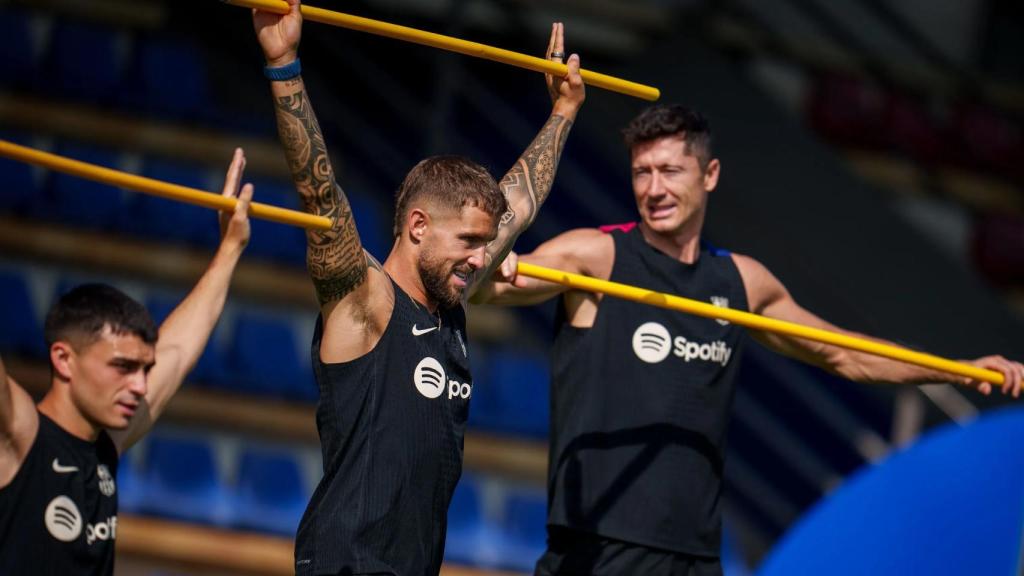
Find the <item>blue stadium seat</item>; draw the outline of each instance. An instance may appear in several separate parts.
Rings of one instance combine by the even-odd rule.
[[[546,498],[543,492],[531,493],[517,491],[510,494],[506,502],[504,532],[507,537],[505,549],[504,567],[519,570],[529,571],[533,569],[537,559],[542,555],[546,547],[546,530],[547,508]]]
[[[154,321],[158,326],[163,323],[170,314],[178,305],[184,297],[155,296],[151,296],[146,299],[145,305]]]
[[[42,322],[36,315],[29,287],[24,276],[13,271],[3,270],[0,274],[0,315],[4,320],[4,326],[0,333],[0,351],[38,357],[45,356],[46,349],[42,329]]]
[[[11,88],[25,88],[30,86],[37,66],[34,56],[32,35],[29,15],[24,11],[8,7],[0,8],[0,53],[5,54],[0,60],[0,85]]]
[[[172,116],[182,118],[190,118],[207,105],[208,95],[208,74],[205,60],[198,46],[177,40],[163,39],[147,39],[140,44],[138,56],[143,96],[150,111],[165,116]]]
[[[471,427],[485,429],[494,428],[502,414],[502,409],[499,391],[489,377],[490,360],[494,352],[494,348],[476,343],[471,343],[472,348],[470,352],[474,381],[468,422]]]
[[[241,312],[234,329],[234,346],[229,357],[230,367],[247,391],[283,397],[296,400],[316,401],[318,394],[312,374],[309,357],[300,354],[292,324],[280,317],[254,312]]]
[[[304,231],[298,227],[284,225],[259,219],[251,219],[251,239],[246,251],[249,256],[298,265],[304,265],[306,252],[306,240]],[[255,188],[254,201],[296,210],[302,211],[298,197],[291,183],[265,180],[244,180],[253,182]]]
[[[139,508],[145,512],[182,520],[218,525],[227,525],[231,520],[230,495],[221,482],[213,450],[210,445],[199,440],[150,435],[142,478],[146,484],[147,498]]]
[[[230,378],[229,372],[226,366],[224,347],[224,331],[219,322],[210,337],[203,352],[192,371],[186,378],[186,382],[204,385],[220,385]],[[157,325],[161,324],[178,305],[185,295],[175,298],[160,296],[147,298],[146,306]]]
[[[0,158],[0,213],[23,214],[27,213],[34,199],[38,196],[38,192],[32,166],[27,163]],[[26,138],[19,134],[0,130],[0,139],[23,145],[32,145]]]
[[[290,454],[282,450],[248,449],[242,454],[238,475],[235,503],[236,512],[235,525],[242,528],[268,532],[289,536],[294,536],[311,495],[298,461]]]
[[[542,354],[533,354],[500,350],[491,355],[490,360],[484,371],[484,377],[479,384],[483,387],[493,387],[500,413],[496,414],[492,422],[478,422],[483,426],[513,433],[537,437],[546,437],[549,425],[549,376],[547,362]]]
[[[133,196],[122,220],[122,228],[132,234],[154,238],[162,242],[169,241],[185,244],[215,246],[219,243],[219,229],[215,213],[208,209],[149,195],[138,194]],[[207,171],[196,166],[160,159],[147,159],[142,170],[143,176],[171,183],[207,191],[210,185]]]
[[[125,512],[134,513],[139,511],[142,503],[146,500],[145,484],[139,476],[137,457],[138,449],[129,450],[120,456],[116,481],[119,510]]]
[[[50,51],[47,60],[49,73],[42,76],[43,87],[61,98],[79,100],[95,103],[104,103],[111,99],[121,82],[123,70],[123,54],[119,47],[120,40],[116,30],[100,26],[67,21],[61,21],[54,26],[51,37]]]
[[[463,529],[474,529],[482,522],[480,495],[480,490],[477,479],[469,474],[463,474],[455,490],[447,512],[447,518],[449,535]]]
[[[108,230],[115,227],[121,216],[124,204],[122,190],[114,187],[66,174],[53,172],[50,184],[50,194],[33,203],[32,212],[43,217],[55,218],[67,224],[99,230]],[[111,168],[117,168],[118,160],[117,154],[109,150],[78,144],[65,144],[58,145],[56,153],[78,160]]]
[[[487,526],[482,509],[480,480],[469,474],[463,474],[455,490],[447,512],[447,534],[445,550],[445,560],[465,564],[476,564],[480,561],[482,544],[487,536]]]
[[[346,189],[346,196],[349,200],[355,222],[364,248],[380,262],[384,262],[390,251],[393,243],[393,225],[392,218],[382,210],[378,203],[365,197],[359,193]]]

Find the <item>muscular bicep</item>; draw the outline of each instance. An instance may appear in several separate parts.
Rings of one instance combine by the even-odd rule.
[[[751,312],[775,319],[838,333],[853,334],[830,323],[799,305],[779,279],[774,276],[764,265],[751,258],[734,253],[733,258],[742,276]],[[773,351],[821,368],[832,369],[838,364],[843,349],[815,341],[766,331],[750,331],[753,338]]]
[[[366,259],[349,204],[340,187],[335,185],[335,204],[324,214],[332,220],[333,225],[331,230],[326,232],[312,231],[307,232],[307,267],[321,305],[343,299],[365,282],[368,268]]]

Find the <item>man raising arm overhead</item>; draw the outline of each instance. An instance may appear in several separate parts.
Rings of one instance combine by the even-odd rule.
[[[501,260],[548,196],[568,132],[585,95],[577,57],[570,58],[567,78],[548,80],[554,101],[551,117],[499,185],[481,166],[463,157],[437,156],[422,160],[406,175],[396,195],[393,248],[382,266],[363,250],[347,197],[335,179],[323,137],[299,71],[298,49],[302,21],[297,0],[290,0],[290,14],[254,13],[255,29],[267,63],[279,132],[300,199],[308,212],[332,218],[332,230],[308,233],[307,265],[320,302],[320,315],[311,346],[311,358],[320,393],[317,417],[325,473],[299,526],[296,543],[296,569],[299,574],[438,574],[443,557],[447,509],[462,466],[463,436],[473,384],[465,340],[465,300]],[[562,49],[562,28],[554,26],[548,52]]]

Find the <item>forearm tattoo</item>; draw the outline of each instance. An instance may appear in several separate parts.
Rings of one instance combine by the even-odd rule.
[[[501,225],[505,226],[516,221],[517,232],[521,232],[534,218],[538,209],[550,193],[559,161],[572,124],[572,122],[560,116],[553,115],[547,122],[515,165],[501,181],[500,186],[510,204],[509,212],[502,218]],[[511,203],[524,196],[529,200],[528,214],[518,215],[511,210]]]
[[[504,260],[519,234],[533,222],[539,208],[550,193],[559,161],[573,122],[559,115],[552,115],[532,142],[510,171],[504,176],[499,185],[509,204],[508,208],[499,221],[498,236],[487,247],[487,265],[475,274],[472,292]],[[527,205],[523,213],[517,213],[512,206],[525,204]]]
[[[367,269],[367,260],[360,242],[349,203],[343,191],[336,182],[320,127],[304,90],[277,98],[275,105],[279,132],[296,188],[306,212],[330,218],[333,227],[326,231],[307,231],[307,265],[321,305],[338,300],[351,292],[365,280]]]

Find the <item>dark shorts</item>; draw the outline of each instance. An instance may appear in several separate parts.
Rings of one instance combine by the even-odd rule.
[[[536,565],[535,576],[630,576],[634,575],[655,576],[723,576],[720,558],[696,556],[633,544],[588,533],[550,525],[548,529],[548,548]]]

